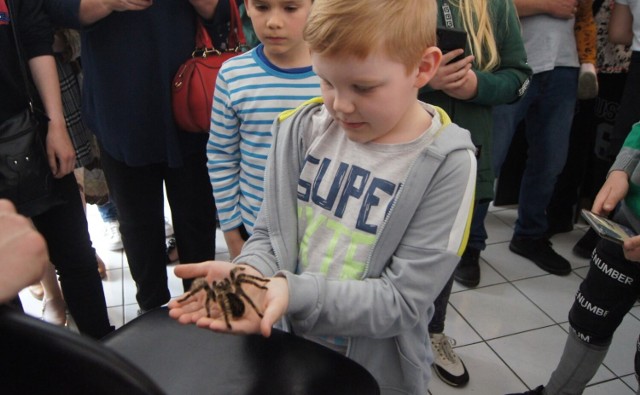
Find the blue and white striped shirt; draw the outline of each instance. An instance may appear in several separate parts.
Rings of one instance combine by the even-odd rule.
[[[259,45],[251,51],[227,60],[221,68],[217,78],[212,108],[210,134],[207,149],[209,175],[217,208],[221,229],[226,231],[236,228],[243,224],[250,235],[264,195],[264,173],[266,161],[273,138],[270,131],[272,123],[282,111],[296,107],[304,101],[320,95],[319,79],[309,67],[283,70],[270,63],[263,54],[263,46]]]

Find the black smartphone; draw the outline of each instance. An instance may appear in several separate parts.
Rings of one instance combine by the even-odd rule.
[[[619,244],[623,244],[626,239],[636,235],[634,231],[627,227],[617,223],[605,217],[596,214],[582,208],[581,214],[582,216],[596,233],[601,237]]]
[[[445,54],[456,49],[466,49],[467,45],[467,32],[463,30],[451,28],[439,27],[437,29],[437,45],[441,50],[443,54]],[[451,63],[461,60],[465,56],[464,53],[449,61]]]

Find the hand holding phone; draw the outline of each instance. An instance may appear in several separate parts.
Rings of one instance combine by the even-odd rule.
[[[583,208],[581,214],[594,231],[601,237],[605,239],[623,245],[624,241],[637,234],[631,229],[623,225],[617,223],[605,217],[596,214]]]
[[[441,50],[443,54],[445,54],[453,50],[460,49],[466,50],[467,42],[467,32],[463,30],[450,28],[438,27],[437,30],[437,45]],[[449,63],[457,62],[465,57],[464,53],[449,61]]]

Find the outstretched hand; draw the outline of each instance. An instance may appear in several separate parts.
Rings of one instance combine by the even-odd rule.
[[[45,270],[45,266],[49,264],[49,258],[45,239],[33,227],[29,220],[16,212],[14,205],[8,200],[0,199],[0,255],[3,259],[0,263],[0,303],[4,303],[16,296],[21,289],[40,280]]]
[[[207,313],[206,302],[206,291],[203,290],[184,300],[188,293],[170,302],[168,306],[170,310],[169,315],[183,324],[195,323],[199,327],[206,328],[218,332],[227,332],[237,334],[245,334],[260,333],[266,337],[270,336],[272,326],[285,314],[288,304],[288,287],[286,278],[275,277],[265,284],[266,290],[257,287],[251,284],[244,283],[241,288],[263,314],[262,319],[244,299],[245,311],[244,316],[237,318],[232,318],[231,323],[232,329],[228,328],[222,311],[217,303],[210,302],[210,317]],[[259,277],[263,277],[259,272],[250,266],[240,265],[222,261],[208,261],[196,264],[179,265],[175,269],[175,274],[182,278],[192,278],[203,277],[210,285],[214,280],[219,282],[230,277],[231,270],[240,266],[244,268],[242,273]]]

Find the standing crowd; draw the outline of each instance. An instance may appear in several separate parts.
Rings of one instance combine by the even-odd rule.
[[[36,282],[43,284],[43,319],[64,326],[67,308],[81,334],[99,339],[111,332],[101,280],[105,267],[91,245],[84,206],[98,204],[113,248],[123,248],[135,283],[139,315],[166,304],[175,320],[220,332],[270,334],[272,326],[282,327],[354,359],[375,376],[383,394],[426,394],[433,373],[452,387],[464,386],[473,378],[445,333],[446,310],[454,281],[471,288],[480,284],[480,258],[488,236],[484,221],[515,136],[521,132],[526,142],[526,158],[518,192],[518,214],[509,249],[552,275],[571,274],[571,264],[554,250],[549,237],[572,229],[583,207],[640,232],[640,0],[285,0],[0,0],[0,83],[0,162],[7,161],[2,146],[24,113],[39,115],[46,169],[38,172],[52,188],[38,200],[22,201],[0,166],[0,195],[0,199],[1,301],[20,306],[17,291]],[[573,306],[567,306],[570,328],[563,354],[549,381],[525,394],[581,394],[604,359],[615,331],[640,294],[640,235],[617,244],[590,231],[574,246],[574,253],[591,259],[589,273],[579,286]],[[223,63],[215,83],[209,133],[185,132],[176,125],[171,107],[173,76],[193,51],[198,20],[206,27],[216,48],[223,48],[229,32],[230,8],[238,5],[250,23],[243,26],[254,45]],[[166,265],[178,251],[181,264],[174,268],[187,293],[195,277],[220,282],[240,267],[246,275],[269,279],[264,287],[242,287],[255,306],[229,324],[227,316],[197,295],[170,301]],[[222,229],[232,262],[215,261],[216,225]],[[437,47],[453,36],[465,38],[457,49]],[[164,217],[165,198],[171,209],[170,222]],[[635,371],[640,375],[640,353],[636,354]],[[168,249],[165,238],[175,231]]]

